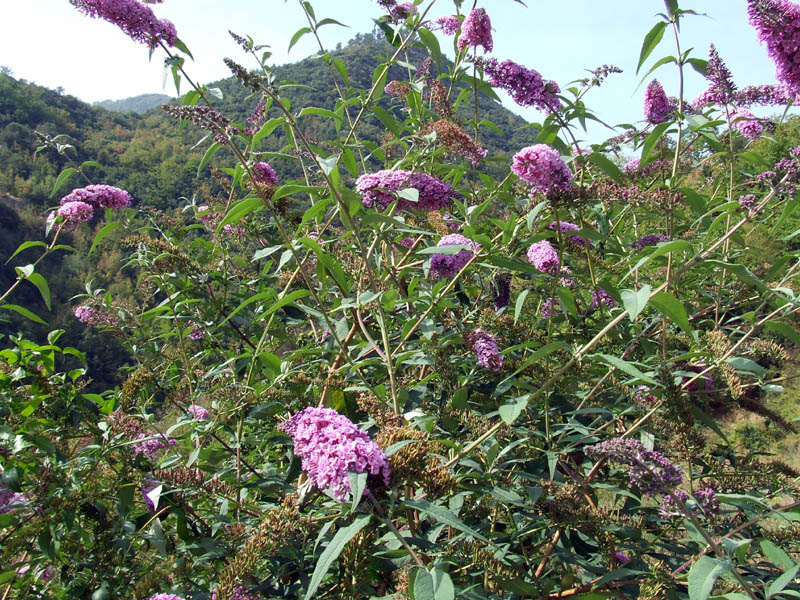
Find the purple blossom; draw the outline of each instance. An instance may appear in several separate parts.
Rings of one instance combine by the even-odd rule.
[[[472,258],[474,253],[480,251],[480,245],[460,234],[454,233],[443,236],[437,244],[438,247],[457,245],[464,245],[472,248],[472,250],[463,249],[455,254],[433,254],[431,259],[430,268],[430,274],[432,278],[439,279],[452,276],[459,272]]]
[[[740,207],[740,209],[748,211],[754,208],[757,204],[758,200],[758,196],[755,194],[747,194],[745,195],[740,195],[738,200]]]
[[[702,91],[691,103],[691,105],[694,109],[699,110],[704,106],[708,104],[714,104],[718,103],[718,97],[713,88],[709,87]]]
[[[262,161],[256,163],[253,168],[254,177],[257,182],[265,185],[276,186],[278,183],[278,178],[275,170],[267,163]]]
[[[620,564],[625,564],[629,562],[630,560],[628,556],[624,553],[620,551],[615,551],[614,556],[615,560]]]
[[[133,444],[133,450],[134,454],[142,454],[148,459],[154,462],[158,460],[158,456],[160,451],[169,447],[177,444],[177,441],[160,434],[153,433],[153,432],[140,433],[136,439],[143,440]]]
[[[484,9],[480,8],[476,8],[469,13],[461,26],[461,33],[457,41],[457,47],[459,51],[463,51],[466,47],[471,47],[476,50],[478,46],[482,47],[486,53],[490,53],[493,48],[493,43],[490,18]]]
[[[147,44],[151,49],[156,47],[159,42],[163,42],[169,46],[173,46],[177,40],[177,33],[175,27],[170,21],[157,19],[150,7],[136,0],[69,0],[77,9],[93,18],[101,18],[114,24],[135,41]]]
[[[406,19],[418,11],[411,1],[405,1],[403,2],[399,2],[389,8],[389,14],[394,21],[401,21]]]
[[[173,594],[165,593],[158,593],[149,597],[147,600],[185,600],[184,598]]]
[[[279,427],[293,438],[294,453],[301,458],[303,469],[316,487],[330,490],[336,499],[344,503],[350,490],[349,472],[361,473],[366,472],[379,478],[385,486],[389,484],[391,472],[387,457],[366,432],[361,430],[348,419],[334,410],[326,408],[310,407],[294,415]]]
[[[554,221],[548,225],[548,229],[555,231],[560,230],[562,233],[581,230],[579,226],[573,223],[562,221],[558,222]],[[583,237],[578,235],[570,235],[565,238],[577,246],[592,246],[592,242]]]
[[[119,320],[116,316],[101,310],[99,310],[87,305],[82,305],[75,308],[73,312],[76,318],[87,326],[98,326],[100,325],[119,326]]]
[[[528,260],[535,268],[544,273],[548,273],[555,276],[559,270],[559,260],[557,252],[548,240],[542,240],[531,245],[527,253]]]
[[[161,485],[161,484],[152,480],[147,479],[141,489],[143,499],[148,510],[151,515],[154,515],[156,512],[156,506],[152,499],[147,495]]]
[[[91,206],[94,210],[105,209],[118,209],[125,208],[131,205],[132,198],[128,192],[119,188],[108,185],[101,184],[99,185],[91,185],[73,190],[71,193],[63,197],[60,203],[62,207],[68,203],[77,201],[85,203]]]
[[[719,513],[720,507],[720,503],[717,497],[714,489],[710,487],[706,487],[695,491],[693,495],[698,505],[705,514],[715,514]]]
[[[710,93],[714,98],[714,102],[718,104],[729,104],[734,98],[736,88],[729,70],[720,57],[714,45],[710,45],[710,56],[707,64],[706,77],[711,83],[709,89]]]
[[[511,170],[519,177],[533,187],[533,192],[548,194],[556,192],[569,190],[571,186],[573,175],[557,151],[544,144],[537,144],[522,149],[513,156]]]
[[[624,164],[623,169],[627,175],[631,176],[635,174],[639,170],[641,162],[639,158],[635,158]]]
[[[637,440],[629,438],[614,438],[585,448],[585,453],[595,460],[603,458],[629,466],[629,477],[632,484],[637,486],[647,495],[667,494],[671,490],[681,484],[683,473],[681,468],[673,464],[660,452],[648,450]]]
[[[800,92],[800,6],[787,0],[748,0],[748,12],[751,24],[757,29],[759,41],[766,44],[768,53],[771,59],[775,63],[777,71],[777,79],[785,84],[789,93],[794,96]]]
[[[659,507],[659,517],[666,520],[683,516],[683,514],[678,507],[677,502],[670,496],[667,494],[662,496],[662,501]],[[680,489],[676,489],[671,493],[681,501],[685,502],[689,497],[687,493]]]
[[[771,85],[749,86],[740,90],[736,95],[735,101],[740,106],[762,105],[769,106],[779,106],[787,104],[790,100],[794,100],[794,94],[790,94],[787,87],[783,84]]]
[[[449,16],[441,16],[434,19],[435,26],[434,29],[439,29],[446,35],[454,35],[461,26],[461,22],[458,16],[451,15]]]
[[[644,247],[654,246],[662,242],[668,241],[670,238],[664,234],[645,234],[637,240],[629,245],[636,251],[641,251]]]
[[[357,192],[362,195],[362,203],[367,207],[376,206],[382,210],[396,200],[398,210],[404,210],[415,208],[422,210],[438,210],[452,204],[454,198],[460,197],[450,185],[432,176],[422,173],[412,173],[401,170],[382,170],[377,172],[360,176],[356,181],[355,186]],[[412,187],[418,191],[418,202],[413,202],[405,198],[398,197],[395,192]]]
[[[188,321],[187,326],[190,330],[187,336],[190,340],[197,341],[203,340],[205,335],[203,331],[200,326],[196,322],[192,321]]]
[[[192,404],[187,408],[187,412],[195,419],[199,421],[207,421],[210,417],[210,412],[204,407],[196,404]]]
[[[248,592],[248,590],[242,586],[236,586],[233,591],[232,594],[225,599],[218,599],[221,600],[259,600],[259,596],[254,595]],[[211,596],[211,600],[218,600],[217,595],[217,589],[215,588],[212,592]]]
[[[540,314],[544,317],[549,318],[553,313],[553,299],[548,297],[541,306],[539,310]]]
[[[508,306],[510,301],[510,290],[511,274],[507,273],[503,273],[495,276],[492,287],[493,298],[495,310],[498,311]]]
[[[0,484],[0,514],[4,514],[20,507],[11,505],[27,503],[29,499],[24,494],[12,491],[3,484]]]
[[[561,108],[561,102],[557,95],[561,91],[556,82],[551,80],[544,80],[536,70],[529,69],[510,60],[499,62],[493,58],[477,62],[489,77],[489,83],[494,87],[502,89],[509,93],[516,103],[522,106],[533,106],[549,114]]]
[[[491,334],[479,328],[472,331],[469,335],[470,345],[475,352],[478,363],[485,368],[495,372],[499,371],[503,363],[503,358],[499,351],[497,338]]]
[[[650,83],[646,89],[644,107],[645,120],[649,123],[654,125],[668,121],[673,110],[673,107],[666,95],[660,83],[654,79]]]
[[[208,226],[212,223],[214,216],[212,211],[209,206],[205,205],[199,205],[196,210],[196,218]]]
[[[730,115],[732,128],[740,132],[746,138],[752,140],[758,139],[762,134],[764,127],[761,121],[753,115],[750,111],[745,108],[740,108]]]
[[[398,241],[398,245],[409,249],[414,246],[414,238],[407,236]]]
[[[61,205],[57,211],[56,215],[62,219],[64,229],[68,231],[73,230],[79,223],[89,221],[92,217],[94,212],[92,206],[84,202],[78,201],[72,201]]]
[[[597,308],[604,306],[611,308],[615,307],[617,304],[616,300],[605,291],[602,287],[598,287],[596,290],[592,291],[592,307]]]

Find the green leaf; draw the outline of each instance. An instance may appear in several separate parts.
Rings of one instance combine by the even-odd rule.
[[[650,303],[660,312],[671,320],[690,336],[692,336],[692,331],[685,308],[679,300],[670,294],[662,291],[650,298]]]
[[[349,470],[348,475],[351,491],[353,496],[352,501],[351,510],[355,511],[363,496],[363,494],[366,488],[368,474],[367,470],[361,473],[357,473]]]
[[[688,575],[688,590],[690,600],[707,600],[712,590],[717,579],[722,575],[730,571],[732,567],[732,563],[707,556],[703,556],[693,565]]]
[[[434,504],[427,500],[423,499],[421,500],[407,500],[401,505],[423,512],[437,521],[465,533],[470,536],[486,543],[491,543],[484,536],[461,521],[453,512],[442,506]]]
[[[505,383],[533,364],[556,350],[563,350],[569,347],[563,342],[552,342],[535,351],[514,373],[509,376],[498,385],[498,388],[502,389],[503,384]]]
[[[514,324],[517,323],[526,299],[529,294],[531,290],[530,289],[526,289],[520,293],[515,302],[514,320]]]
[[[642,381],[651,385],[657,385],[657,381],[643,373],[630,362],[611,355],[603,354],[595,354],[600,360]]]
[[[466,250],[472,252],[473,250],[472,245],[460,244],[449,244],[442,246],[434,246],[423,248],[417,251],[416,254],[421,255],[430,255],[434,254],[449,255],[455,255],[460,253],[461,251]]]
[[[421,568],[417,569],[414,577],[413,594],[413,600],[435,600],[434,591],[434,582],[433,577],[427,569]]]
[[[787,324],[776,321],[767,321],[765,324],[765,328],[776,332],[788,339],[797,346],[800,347],[800,335],[794,328]]]
[[[684,240],[675,240],[658,245],[655,250],[637,262],[627,274],[623,277],[623,281],[635,272],[645,264],[658,257],[671,252],[686,251],[691,251],[692,247],[690,243]]]
[[[104,238],[109,234],[122,226],[122,223],[117,221],[112,221],[103,226],[98,232],[95,237],[88,253],[88,255],[91,255],[95,249]]]
[[[311,32],[311,29],[308,27],[303,27],[294,33],[291,39],[287,52],[290,52],[292,48],[302,37],[304,35]]]
[[[609,159],[603,154],[595,152],[588,155],[588,160],[597,166],[607,175],[616,182],[621,182],[621,172],[618,166]]]
[[[37,287],[47,307],[48,311],[51,310],[51,293],[46,280],[40,273],[32,273],[26,279]]]
[[[794,564],[792,560],[787,553],[771,541],[763,538],[760,542],[760,546],[763,553],[771,562],[782,567],[784,569],[792,568]]]
[[[438,40],[432,32],[424,28],[420,28],[417,32],[421,41],[429,51],[431,57],[436,64],[438,70],[441,70],[440,67],[442,60],[442,54]]]
[[[264,204],[261,198],[250,196],[234,204],[220,223],[217,228],[216,233],[220,234],[225,225],[237,223],[249,213],[264,208]]]
[[[323,579],[331,566],[341,553],[349,541],[365,527],[367,526],[371,518],[371,515],[363,515],[355,519],[350,525],[339,530],[322,553],[316,565],[304,598],[307,600],[313,598]]]
[[[434,600],[455,600],[455,589],[452,580],[447,572],[439,568],[434,568],[432,573],[434,584]]]
[[[625,308],[629,315],[631,320],[635,321],[636,318],[646,306],[650,298],[651,289],[650,286],[645,284],[637,291],[624,289],[621,293],[621,297]]]
[[[317,160],[322,170],[326,175],[330,175],[333,171],[338,163],[339,159],[339,154],[334,154],[326,158],[324,158],[318,155]]]
[[[640,159],[640,164],[644,166],[647,164],[647,160],[659,139],[663,136],[666,131],[673,123],[665,122],[655,126],[644,142],[642,152]]]
[[[564,287],[560,287],[557,292],[557,295],[560,301],[564,306],[569,314],[574,318],[578,318],[578,310],[573,293],[569,288]]]
[[[13,304],[0,304],[0,309],[10,310],[16,312],[32,321],[39,323],[43,325],[47,325],[47,322],[42,319],[35,314],[31,311],[21,306]]]
[[[637,75],[643,64],[660,42],[662,39],[667,26],[667,22],[660,21],[651,29],[645,37],[642,46],[636,72]]]
[[[6,261],[5,264],[8,264],[16,255],[25,250],[32,247],[42,247],[47,248],[47,243],[40,241],[27,241],[22,243]]]
[[[791,568],[789,568],[768,587],[767,598],[769,599],[783,591],[786,586],[791,583],[800,568],[800,564],[796,564]]]
[[[206,167],[213,157],[222,146],[223,145],[214,141],[206,151],[199,164],[197,171],[197,175],[200,176],[204,168]]]
[[[263,314],[259,315],[259,319],[263,319],[281,308],[296,301],[297,300],[309,296],[310,292],[304,288],[293,292],[284,297],[279,299],[270,306]]]
[[[58,191],[62,186],[74,173],[78,172],[76,168],[72,167],[67,167],[61,171],[57,178],[52,191],[51,192],[51,197],[56,195]]]
[[[530,395],[525,395],[513,400],[512,403],[501,405],[498,410],[500,416],[505,423],[511,425],[522,413],[527,407]]]

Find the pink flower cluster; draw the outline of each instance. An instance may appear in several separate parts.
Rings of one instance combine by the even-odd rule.
[[[205,421],[210,418],[210,414],[208,410],[200,405],[192,404],[187,408],[187,412],[198,421]]]
[[[136,439],[143,440],[133,444],[133,450],[134,454],[142,454],[149,460],[154,461],[158,460],[158,455],[160,451],[169,447],[177,444],[177,441],[157,433],[149,432],[144,433],[140,433]]]
[[[434,19],[435,27],[433,28],[441,30],[446,35],[453,35],[458,31],[461,26],[461,21],[458,16],[452,15],[447,16],[441,16]]]
[[[651,124],[659,124],[668,121],[673,111],[673,107],[658,80],[654,79],[650,83],[646,89],[644,107],[645,120]]]
[[[68,203],[77,201],[85,203],[91,206],[94,210],[105,209],[118,209],[125,208],[131,205],[132,199],[128,192],[119,188],[108,185],[101,184],[97,185],[91,185],[73,190],[71,193],[63,197],[60,203],[63,206]]]
[[[57,211],[55,216],[62,218],[62,226],[64,230],[69,231],[73,230],[79,223],[91,220],[94,212],[93,207],[84,202],[78,201],[70,201],[62,204]],[[49,222],[55,218],[52,213],[48,218]]]
[[[302,460],[302,467],[313,484],[323,490],[328,489],[340,502],[345,502],[350,491],[349,472],[361,473],[366,472],[373,476],[378,476],[384,485],[389,485],[391,472],[387,457],[366,432],[361,430],[346,417],[329,408],[310,407],[294,415],[279,427],[293,438],[294,451]]]
[[[558,272],[560,263],[557,252],[548,240],[542,240],[531,245],[527,253],[528,261],[537,269],[542,272],[550,274],[555,276]]]
[[[437,244],[437,247],[460,245],[471,247],[472,250],[463,249],[455,254],[433,254],[431,259],[430,268],[430,274],[433,279],[439,279],[452,276],[459,272],[472,258],[475,252],[479,252],[481,245],[460,234],[454,233],[443,236]]]
[[[275,170],[267,163],[262,161],[256,163],[253,168],[254,176],[257,182],[266,185],[276,186],[278,183],[278,178]]]
[[[611,308],[615,307],[617,304],[616,300],[601,287],[598,287],[596,290],[592,291],[592,307],[597,308],[604,306]]]
[[[203,340],[205,335],[201,327],[196,322],[192,321],[187,321],[188,328],[191,328],[187,336],[190,340],[197,341]]]
[[[759,105],[774,106],[786,105],[791,100],[795,100],[795,94],[790,94],[787,88],[784,84],[779,84],[775,85],[771,85],[749,86],[741,89],[736,95],[736,103],[740,106],[750,106],[755,104]]]
[[[400,170],[382,170],[377,172],[361,175],[355,182],[356,191],[362,195],[362,203],[367,207],[378,206],[382,211],[397,199],[397,209],[404,210],[415,208],[422,210],[437,210],[450,205],[459,196],[450,185],[432,176],[423,173],[411,172]],[[418,191],[418,201],[414,202],[397,196],[396,191],[412,187]]]
[[[556,192],[564,192],[571,188],[573,176],[570,170],[556,150],[544,144],[537,144],[522,149],[513,156],[511,170],[524,181],[532,185],[532,194],[539,193],[550,194]]]
[[[479,45],[488,53],[492,51],[493,47],[493,41],[491,31],[491,22],[489,17],[485,10],[481,8],[476,8],[469,13],[461,26],[461,33],[457,41],[457,47],[460,52],[469,47],[471,47],[476,50]]]
[[[800,5],[786,0],[748,0],[748,12],[751,24],[757,29],[759,41],[766,44],[768,53],[777,68],[777,78],[785,84],[792,95],[800,94]]]
[[[469,334],[470,345],[475,352],[478,363],[485,368],[495,372],[499,371],[503,363],[503,357],[499,351],[497,338],[483,329],[477,328]]]
[[[403,2],[399,2],[389,8],[389,14],[394,21],[401,21],[406,19],[414,14],[418,11],[411,1],[405,1]]]
[[[151,8],[136,0],[69,0],[77,9],[93,18],[101,18],[114,24],[135,41],[147,44],[151,49],[156,47],[159,42],[163,42],[169,46],[173,46],[177,40],[177,33],[174,25],[169,20],[160,20],[156,18]]]
[[[731,116],[731,126],[749,140],[754,140],[759,138],[763,132],[764,126],[761,121],[753,115],[750,111],[745,108],[738,108]]]
[[[553,221],[548,225],[548,229],[555,231],[559,230],[563,233],[580,230],[579,226],[573,223],[562,221]],[[581,246],[591,245],[591,241],[579,235],[570,235],[565,238],[570,242],[576,245]]]
[[[510,60],[499,62],[493,58],[482,60],[478,63],[489,77],[489,83],[494,87],[502,89],[509,93],[515,102],[522,106],[532,106],[544,111],[549,114],[558,110],[561,106],[561,102],[557,95],[561,92],[558,84],[551,80],[544,80],[536,70],[529,69]]]
[[[22,493],[14,492],[6,487],[4,484],[0,484],[0,514],[4,514],[10,512],[14,508],[7,508],[13,504],[19,504],[28,502],[28,498]]]
[[[669,237],[664,234],[645,234],[636,241],[630,244],[631,248],[637,251],[639,251],[646,247],[654,246],[661,242],[669,241]]]
[[[631,483],[637,486],[649,496],[660,494],[664,495],[682,483],[683,470],[672,463],[660,452],[648,450],[637,440],[629,438],[614,438],[585,448],[586,455],[594,459],[604,458],[616,462],[628,465]]]
[[[186,600],[179,596],[173,594],[165,593],[158,593],[149,597],[147,600]]]
[[[217,594],[217,589],[215,588],[212,592],[211,596],[211,600],[259,600],[260,596],[254,595],[248,592],[248,590],[242,586],[236,586],[233,591],[232,594],[225,599],[218,599]]]
[[[87,305],[82,305],[74,308],[74,314],[77,319],[86,325],[91,326],[107,325],[111,326],[115,326],[119,325],[119,320],[116,316],[101,310],[99,310]]]

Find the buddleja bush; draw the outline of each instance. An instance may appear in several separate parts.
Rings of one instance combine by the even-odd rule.
[[[661,68],[673,99],[654,78],[647,87],[644,118],[601,145],[580,142],[592,90],[620,70],[607,65],[563,87],[532,69],[492,55],[491,4],[436,18],[434,3],[380,1],[387,14],[377,20],[391,47],[368,89],[353,87],[346,64],[325,50],[320,30],[335,20],[318,18],[308,1],[297,4],[309,23],[293,37],[315,36],[335,100],[330,107],[292,106],[283,93],[298,83],[275,79],[262,45],[233,34],[256,71],[227,60],[257,107],[248,123],[235,123],[215,110],[215,91],[196,85],[166,111],[207,131],[202,171],[212,168],[220,193],[167,215],[148,210],[110,182],[93,182],[66,195],[47,220],[50,244],[26,243],[18,251],[64,252],[65,231],[99,221],[95,246],[116,231],[139,278],[136,307],[93,288],[75,303],[75,317],[122,339],[135,360],[121,389],[86,394],[90,371],[56,330],[44,344],[11,338],[2,352],[2,503],[0,533],[3,598],[402,598],[448,600],[455,598],[770,598],[798,596],[798,474],[778,458],[737,454],[712,416],[727,407],[757,407],[774,391],[795,332],[797,259],[792,251],[765,258],[747,245],[754,235],[785,230],[795,208],[799,148],[755,173],[748,165],[764,163],[774,122],[749,113],[751,105],[789,106],[799,91],[800,6],[784,0],[749,0],[750,19],[778,67],[780,85],[740,89],[712,45],[708,62],[680,46],[679,23],[694,14],[670,0],[643,44],[638,68]],[[177,83],[190,80],[189,52],[172,26],[136,0],[71,0],[78,10],[113,22],[155,52],[164,52]],[[497,126],[482,120],[476,96],[499,90],[540,111],[537,143],[508,157],[488,156],[480,137]],[[36,262],[17,268],[18,280],[0,299],[3,308],[40,318],[12,302],[15,288],[29,281],[50,299]],[[706,76],[709,89],[693,103],[679,95],[686,76]],[[335,139],[313,139],[306,133],[309,122],[332,124]],[[454,42],[455,63],[443,60],[436,30]],[[385,139],[365,139],[361,125],[382,122]],[[675,51],[657,61],[652,54],[667,33]],[[275,153],[264,146],[281,129],[288,144]],[[407,81],[386,81],[392,64],[408,70]],[[421,65],[408,62],[413,47],[430,54]],[[502,180],[487,175],[486,164],[503,168]]]

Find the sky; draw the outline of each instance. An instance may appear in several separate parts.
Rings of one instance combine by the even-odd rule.
[[[644,88],[635,72],[643,38],[664,11],[664,0],[526,0],[527,8],[513,0],[477,0],[492,19],[495,58],[510,58],[558,82],[562,87],[602,64],[614,64],[625,71],[588,95],[585,102],[602,119],[610,124],[640,121]],[[144,93],[175,93],[170,77],[163,88],[163,51],[157,50],[149,62],[147,47],[131,40],[113,25],[81,14],[66,0],[28,0],[4,3],[0,35],[0,65],[10,68],[15,76],[52,88],[63,87],[65,92],[88,102],[129,97]],[[170,19],[196,59],[185,67],[194,80],[205,84],[230,75],[222,60],[226,56],[251,67],[227,31],[252,36],[257,43],[270,45],[274,65],[297,61],[318,51],[312,36],[306,36],[287,53],[292,34],[307,23],[297,0],[168,0],[151,6],[158,17]],[[694,10],[707,16],[690,16],[683,21],[681,36],[682,50],[693,48],[692,56],[707,58],[709,44],[713,42],[740,87],[753,84],[775,83],[775,69],[747,20],[746,0],[680,0],[681,8]],[[331,50],[357,33],[372,31],[373,20],[383,13],[375,0],[310,0],[318,19],[331,16],[349,27],[327,25],[320,30],[323,43]],[[667,65],[654,73],[669,95],[677,95],[678,77],[675,66]],[[701,76],[689,70],[685,96],[691,100],[706,86]],[[674,53],[674,40],[667,34],[640,75],[661,56]],[[506,95],[504,104],[530,121],[540,121],[544,116],[535,110],[519,108]],[[454,13],[452,0],[435,0],[428,17]],[[595,141],[608,136],[602,128],[593,128],[584,138]],[[452,38],[439,37],[443,50],[452,57]]]

